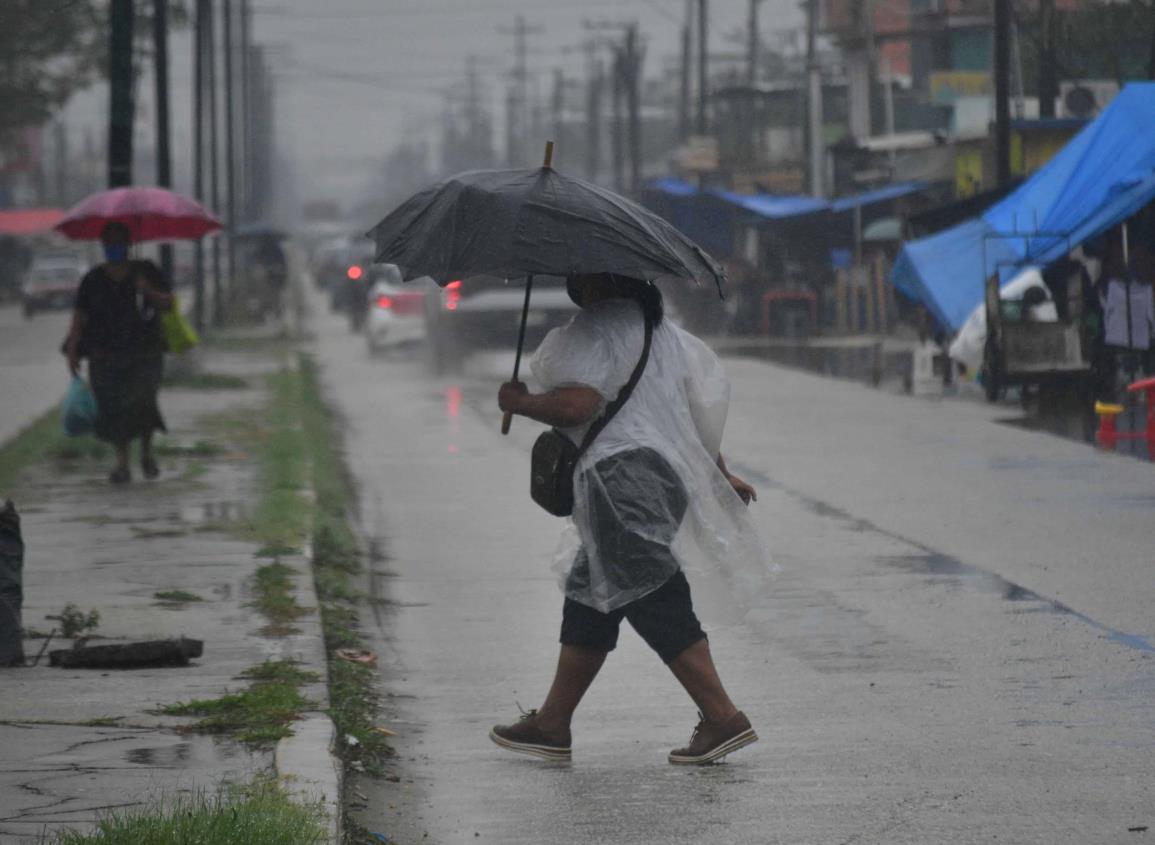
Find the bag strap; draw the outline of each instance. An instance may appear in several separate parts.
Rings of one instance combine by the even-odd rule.
[[[651,320],[648,314],[643,313],[645,324],[645,336],[642,354],[629,379],[620,391],[616,398],[609,404],[601,417],[593,423],[585,435],[576,455],[575,460],[580,457],[590,446],[599,433],[607,426],[612,419],[621,409],[629,398],[640,379],[647,364],[651,347],[653,328]]]

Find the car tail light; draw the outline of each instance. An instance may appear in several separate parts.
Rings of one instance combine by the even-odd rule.
[[[456,310],[460,302],[462,282],[461,280],[456,280],[449,283],[446,287],[446,308],[451,311]]]
[[[456,280],[452,281],[446,285],[446,289],[452,291],[458,291],[462,286],[462,280]]]
[[[383,310],[388,310],[394,307],[394,302],[392,298],[386,295],[379,295],[375,302],[376,307]]]
[[[352,280],[359,280],[363,274],[362,268],[358,265],[351,265],[347,270],[347,277]]]

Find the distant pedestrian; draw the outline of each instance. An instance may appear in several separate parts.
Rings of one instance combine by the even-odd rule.
[[[1113,400],[1118,398],[1119,369],[1123,362],[1131,362],[1132,371],[1137,369],[1137,362],[1147,358],[1155,339],[1155,297],[1151,286],[1153,269],[1152,253],[1142,240],[1134,245],[1131,267],[1125,259],[1122,240],[1117,234],[1109,241],[1098,293],[1103,315],[1103,340],[1101,369],[1103,373],[1102,398]]]
[[[671,764],[708,764],[758,739],[748,719],[732,702],[717,673],[706,637],[694,609],[687,574],[705,576],[701,583],[714,594],[727,585],[751,599],[766,571],[763,555],[744,508],[757,497],[754,488],[728,470],[719,450],[728,404],[728,385],[717,358],[701,341],[663,319],[662,297],[653,284],[597,273],[569,278],[569,294],[583,310],[567,326],[551,331],[535,355],[531,369],[547,391],[533,395],[518,381],[500,387],[500,409],[555,426],[576,443],[628,380],[643,354],[646,321],[653,327],[651,352],[633,393],[580,459],[575,475],[574,523],[577,542],[564,546],[560,558],[565,596],[556,676],[544,703],[514,724],[494,727],[490,739],[506,749],[554,760],[571,759],[571,717],[617,641],[620,622],[625,618],[668,666],[698,706],[701,719],[687,746],[669,753]]]
[[[159,315],[172,307],[171,284],[152,261],[130,260],[131,233],[126,225],[114,221],[103,228],[101,238],[106,261],[86,273],[78,288],[71,327],[66,346],[69,370],[76,376],[82,358],[88,357],[90,383],[98,404],[97,436],[115,446],[117,462],[108,479],[116,485],[131,481],[129,448],[132,440],[140,439],[140,466],[145,478],[154,479],[160,472],[152,450],[153,432],[166,430],[157,402],[163,371],[163,354],[166,348]]]

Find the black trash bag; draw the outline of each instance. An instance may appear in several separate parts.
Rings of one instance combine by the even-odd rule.
[[[22,622],[22,574],[24,550],[19,517],[12,502],[8,500],[0,512],[0,667],[24,665]]]

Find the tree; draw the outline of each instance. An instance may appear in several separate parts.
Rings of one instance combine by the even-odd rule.
[[[0,0],[4,7],[4,19],[0,31],[0,163],[8,155],[19,154],[23,143],[22,130],[39,127],[49,120],[74,94],[106,76],[108,48],[107,4],[96,0]],[[144,60],[150,53],[152,2],[137,0],[136,55]],[[183,27],[189,21],[185,0],[170,0],[170,24]]]
[[[99,59],[107,51],[102,42],[105,36],[102,24],[103,12],[92,0],[5,0],[5,23],[0,29],[0,146],[10,146],[21,129],[42,125],[77,91],[89,85],[100,71]]]

